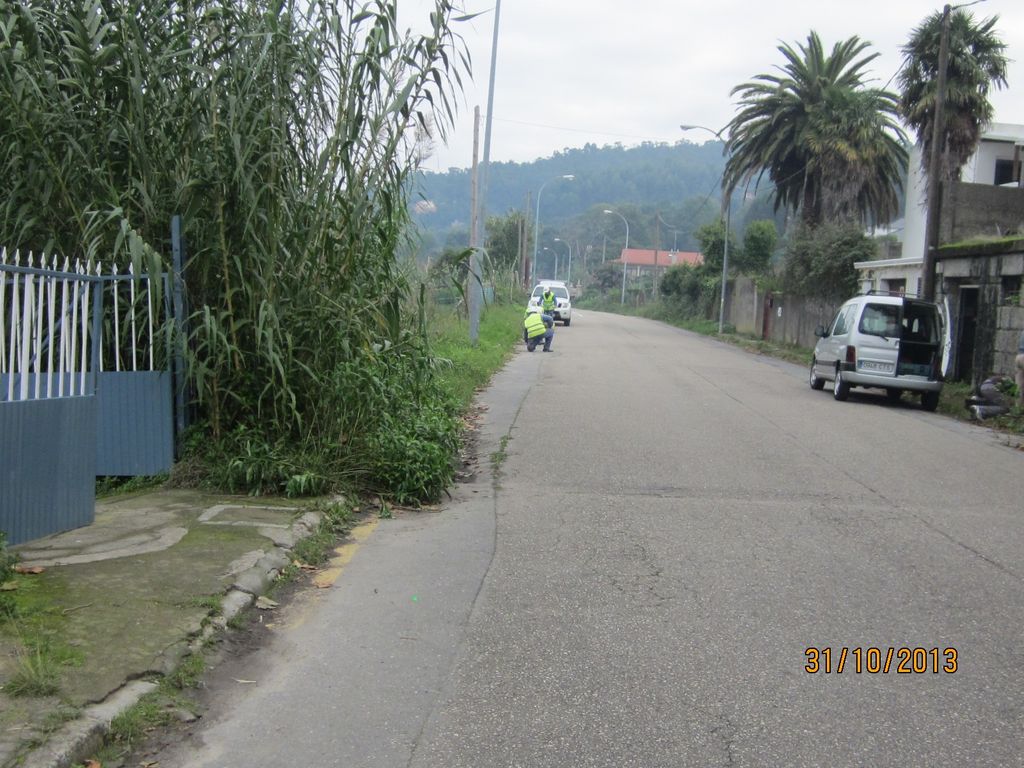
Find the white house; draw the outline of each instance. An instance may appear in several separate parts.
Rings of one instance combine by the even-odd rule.
[[[920,147],[915,144],[910,153],[907,186],[905,192],[905,217],[903,221],[901,258],[859,262],[854,265],[860,274],[862,289],[901,292],[919,295],[921,288],[921,273],[926,237],[926,179],[922,169],[922,156]],[[1024,125],[993,123],[983,131],[978,149],[961,170],[961,180],[970,183],[993,185],[1021,184],[1020,164],[1024,142]]]

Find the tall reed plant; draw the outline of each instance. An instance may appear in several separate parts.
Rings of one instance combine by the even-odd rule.
[[[378,462],[368,454],[395,416],[378,410],[393,400],[431,406],[430,367],[413,294],[393,255],[407,227],[407,183],[427,131],[443,135],[453,122],[453,100],[469,70],[468,55],[454,28],[460,18],[452,0],[434,0],[429,26],[421,35],[399,31],[394,0],[0,0],[0,173],[7,181],[0,205],[0,245],[105,261],[135,262],[139,270],[170,267],[169,221],[182,215],[188,257],[185,272],[189,333],[176,341],[187,356],[195,396],[213,442],[256,442],[303,455],[322,455],[329,472],[373,475]]]

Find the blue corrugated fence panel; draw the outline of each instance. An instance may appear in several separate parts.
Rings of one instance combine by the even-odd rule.
[[[170,471],[174,456],[172,377],[169,371],[121,372],[106,371],[99,374],[97,393],[99,404],[96,471],[98,476],[136,476],[155,475]]]
[[[94,396],[18,402],[0,402],[0,529],[6,532],[9,542],[15,544],[87,525],[93,521],[95,504],[95,435],[98,404]]]

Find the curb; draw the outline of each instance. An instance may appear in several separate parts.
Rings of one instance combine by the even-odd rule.
[[[290,552],[296,543],[308,537],[319,528],[323,517],[319,512],[307,511],[286,529],[271,529],[261,530],[275,545],[252,566],[239,574],[224,595],[220,612],[201,627],[197,627],[164,652],[160,672],[165,675],[171,673],[187,656],[200,652],[212,637],[228,630],[229,622],[254,603],[258,597],[265,594],[291,561]],[[101,748],[110,731],[113,720],[136,705],[144,696],[158,688],[158,683],[142,680],[128,682],[101,702],[84,708],[80,717],[52,733],[44,744],[29,751],[16,764],[22,768],[71,768]]]

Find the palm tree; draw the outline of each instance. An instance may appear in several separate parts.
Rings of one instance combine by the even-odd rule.
[[[897,123],[897,97],[887,91],[864,87],[863,69],[879,54],[862,55],[870,44],[855,36],[835,45],[827,56],[817,34],[811,31],[805,45],[778,47],[787,61],[781,75],[763,74],[733,89],[732,94],[739,95],[740,111],[730,123],[725,185],[727,193],[751,179],[766,174],[775,186],[775,205],[799,213],[804,223],[815,224],[827,217],[887,220],[897,212],[905,162],[904,136]]]
[[[993,118],[993,109],[988,99],[989,89],[1006,87],[1007,59],[1004,53],[1006,46],[994,32],[997,15],[978,23],[969,11],[957,8],[950,13],[943,127],[944,141],[940,179],[958,179],[960,171],[979,143],[982,129]],[[904,62],[898,76],[901,92],[900,107],[907,124],[915,130],[925,159],[929,157],[932,142],[937,89],[939,52],[942,29],[942,12],[935,12],[914,29],[907,44],[903,46]]]

